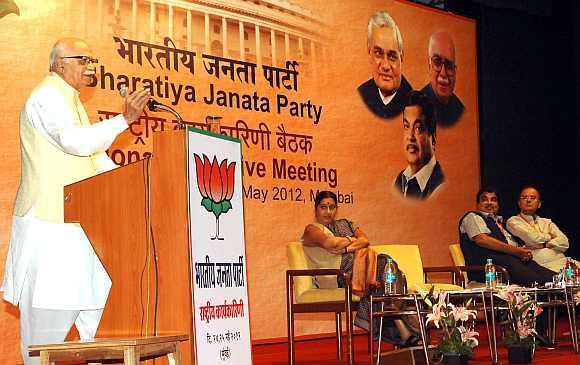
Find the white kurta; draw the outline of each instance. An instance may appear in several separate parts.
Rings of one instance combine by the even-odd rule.
[[[26,273],[33,274],[33,307],[46,309],[87,310],[104,308],[111,285],[111,281],[79,224],[56,224],[43,221],[34,216],[34,205],[24,217],[14,216],[2,290],[6,300],[16,305],[19,301]],[[86,112],[78,97],[78,92],[57,75],[52,72],[32,93],[25,105],[25,111],[32,126],[53,145],[67,153],[79,156],[95,155],[97,172],[108,171],[116,166],[104,153],[118,134],[128,127],[123,115],[119,115],[111,119],[90,125]],[[78,119],[83,126],[78,128]],[[55,174],[60,167],[55,166]]]
[[[567,236],[558,228],[556,224],[549,219],[540,217],[536,215],[533,216],[522,214],[509,218],[507,222],[507,226],[510,232],[524,241],[526,247],[532,250],[533,258],[538,264],[551,270],[557,272],[563,268],[566,262],[566,257],[564,254],[569,247],[569,242]]]

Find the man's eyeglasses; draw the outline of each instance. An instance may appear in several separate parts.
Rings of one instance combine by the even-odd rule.
[[[80,56],[65,56],[60,58],[65,59],[75,59],[79,60],[79,64],[84,66],[90,63],[97,64],[99,59],[88,56],[82,56],[78,55]]]
[[[529,200],[533,201],[537,200],[537,196],[522,195],[521,197],[520,195],[520,200]]]
[[[437,56],[432,56],[431,58],[431,62],[435,71],[440,72],[442,68],[443,64],[444,65],[447,72],[450,73],[455,73],[457,67],[454,61],[448,60],[448,59]]]

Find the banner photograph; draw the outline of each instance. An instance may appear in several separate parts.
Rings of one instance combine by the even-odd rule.
[[[477,86],[476,21],[404,1],[352,0],[335,1],[315,0],[189,0],[109,0],[55,1],[16,0],[0,2],[0,26],[3,36],[0,66],[5,72],[0,91],[4,104],[0,124],[3,134],[0,197],[0,272],[8,254],[14,198],[20,182],[19,115],[32,90],[49,74],[49,56],[56,41],[64,37],[80,37],[89,45],[96,72],[89,86],[79,94],[91,122],[107,120],[123,112],[123,95],[145,87],[155,101],[173,109],[189,127],[222,134],[241,148],[241,161],[224,153],[212,162],[221,144],[209,145],[210,154],[191,149],[189,174],[196,179],[190,187],[190,198],[200,219],[191,219],[192,235],[204,232],[203,242],[211,251],[196,251],[196,239],[191,240],[193,260],[200,263],[229,234],[228,221],[240,215],[245,228],[240,247],[209,258],[235,264],[243,257],[244,289],[226,298],[227,305],[237,298],[245,321],[249,318],[251,341],[286,338],[285,272],[288,268],[287,245],[301,240],[306,225],[315,222],[315,197],[318,191],[333,191],[337,197],[337,218],[347,218],[364,231],[372,245],[401,244],[418,245],[424,266],[451,265],[448,244],[457,243],[457,221],[472,206],[480,183]],[[175,114],[145,109],[105,152],[117,166],[125,166],[152,156],[154,133],[180,128]],[[193,173],[197,165],[220,163],[236,160],[234,200],[213,196]],[[2,349],[7,363],[19,362],[18,310],[5,301],[0,314]],[[296,321],[296,335],[333,332],[334,319],[310,314]],[[199,304],[222,304],[225,300],[206,289]],[[210,328],[214,324],[198,316],[207,314],[198,308],[197,323]],[[235,333],[247,334],[243,320]],[[220,324],[211,331],[228,331]]]

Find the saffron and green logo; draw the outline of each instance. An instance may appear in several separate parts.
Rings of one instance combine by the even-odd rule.
[[[230,201],[233,195],[235,186],[234,182],[235,176],[235,168],[236,162],[228,163],[227,159],[222,160],[219,164],[215,155],[211,163],[207,156],[203,153],[203,160],[199,155],[194,154],[196,170],[198,189],[202,197],[201,204],[207,211],[213,213],[216,219],[216,231],[215,236],[210,240],[224,240],[219,235],[219,219],[221,215],[227,213],[232,207]]]

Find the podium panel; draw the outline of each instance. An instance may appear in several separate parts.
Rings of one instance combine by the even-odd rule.
[[[193,364],[193,337],[191,290],[190,251],[187,203],[187,166],[185,152],[186,130],[156,132],[154,136],[154,151],[152,157],[67,186],[64,191],[65,222],[80,222],[112,281],[112,286],[96,337],[122,337],[184,333],[190,335],[190,341],[182,342],[183,364]],[[164,359],[155,363],[165,363]]]
[[[209,135],[191,129],[157,132],[153,134],[153,152],[152,157],[67,186],[64,191],[65,222],[80,222],[112,281],[112,286],[96,337],[116,337],[188,334],[190,340],[181,344],[184,364],[212,365],[218,363],[251,364],[251,354],[243,214],[241,148],[239,141],[217,135]],[[196,163],[194,157],[203,158],[201,170]],[[200,335],[197,339],[194,325]],[[166,359],[155,362],[165,364]]]
[[[145,211],[145,175],[146,161],[140,161],[127,166],[83,180],[65,187],[64,192],[64,222],[79,222],[92,244],[95,251],[113,282],[97,335],[101,337],[122,336],[136,336],[140,334],[142,314],[141,306],[142,300],[140,287],[141,275],[147,255],[145,214],[139,213]]]

